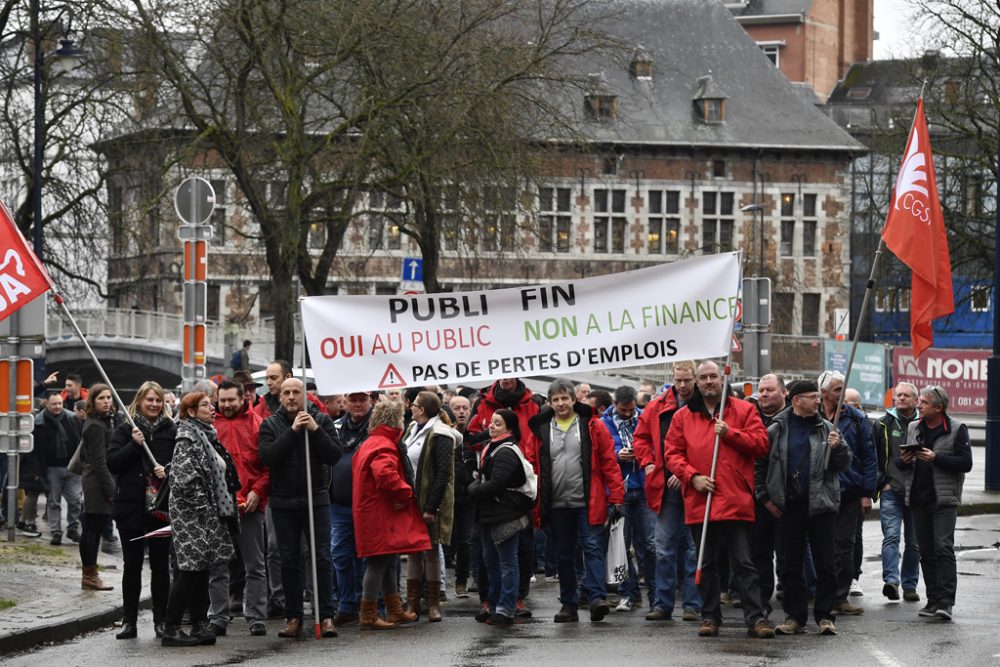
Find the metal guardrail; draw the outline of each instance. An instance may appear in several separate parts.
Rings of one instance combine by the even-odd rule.
[[[184,321],[180,315],[128,309],[108,309],[97,311],[81,311],[74,314],[80,329],[87,338],[120,338],[146,341],[174,349],[181,350]],[[262,344],[259,351],[266,356],[265,345],[274,341],[274,328],[259,323],[240,327],[233,332],[233,326],[219,321],[206,321],[206,354],[215,357],[225,357],[231,350],[227,348],[227,333],[231,340],[234,333],[239,340],[234,344],[239,345],[244,338]],[[46,341],[53,342],[73,338],[75,334],[68,322],[56,310],[49,310]]]

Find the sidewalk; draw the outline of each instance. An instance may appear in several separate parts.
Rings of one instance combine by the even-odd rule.
[[[123,564],[119,542],[115,554],[99,553],[98,563],[104,583],[115,587],[110,591],[83,591],[80,585],[82,576],[78,545],[64,538],[62,546],[50,546],[49,528],[40,505],[37,525],[43,537],[31,538],[15,534],[15,542],[9,542],[6,527],[0,532],[0,655],[29,649],[41,643],[65,641],[79,634],[101,628],[122,620],[121,576]],[[148,570],[145,570],[140,606],[149,604]]]

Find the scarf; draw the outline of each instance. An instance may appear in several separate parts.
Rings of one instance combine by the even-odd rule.
[[[626,420],[622,419],[616,410],[612,410],[613,422],[617,430],[622,443],[623,447],[631,447],[633,440],[633,434],[637,424],[639,415],[638,410],[634,413],[632,417]]]
[[[216,429],[212,425],[194,418],[186,418],[181,420],[178,426],[178,437],[186,438],[203,447],[205,459],[209,462],[208,471],[211,477],[212,489],[220,517],[236,517],[236,510],[234,497],[230,490],[227,481],[227,471],[230,467],[228,456],[221,455],[213,444],[217,439]]]
[[[156,429],[158,429],[163,422],[168,421],[168,419],[162,411],[151,423],[140,411],[133,415],[133,420],[137,427],[144,431],[148,431],[151,435]]]
[[[503,390],[498,381],[493,390],[493,395],[496,401],[507,407],[512,409],[521,402],[527,389],[521,381],[517,381],[515,388],[510,391]]]
[[[64,417],[65,413],[61,413],[59,417],[54,416],[45,409],[44,418],[50,425],[55,430],[56,436],[55,459],[64,459],[70,456],[69,445],[69,436],[65,427]]]

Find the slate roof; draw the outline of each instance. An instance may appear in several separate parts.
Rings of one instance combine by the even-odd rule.
[[[712,146],[734,148],[767,148],[799,150],[865,151],[859,143],[805,98],[773,65],[721,2],[698,0],[622,0],[612,3],[619,19],[602,26],[627,43],[629,52],[641,45],[654,63],[652,81],[633,79],[625,63],[582,61],[583,73],[603,73],[607,92],[618,95],[618,118],[614,122],[589,121],[584,132],[594,141],[625,144],[632,143],[673,146]],[[714,88],[726,92],[725,123],[705,124],[697,119],[692,101],[699,89],[699,78],[710,74]],[[583,110],[582,92],[574,108]]]
[[[744,8],[730,8],[733,15],[739,17],[779,15],[799,14],[808,13],[812,6],[812,0],[751,0]]]

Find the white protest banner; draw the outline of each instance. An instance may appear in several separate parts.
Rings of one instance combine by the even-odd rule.
[[[488,291],[390,296],[322,296],[305,298],[301,303],[304,332],[320,395],[445,383],[458,384],[509,377],[569,373],[650,364],[673,360],[726,356],[731,343],[731,320],[735,312],[740,275],[738,254],[727,252],[628,272],[566,282]]]

